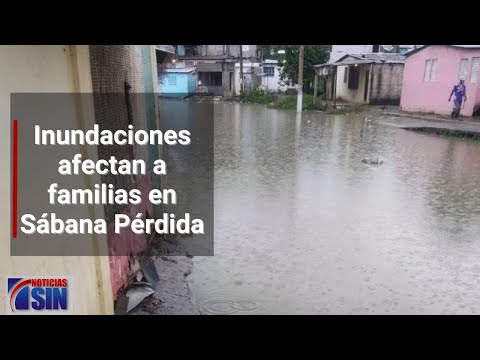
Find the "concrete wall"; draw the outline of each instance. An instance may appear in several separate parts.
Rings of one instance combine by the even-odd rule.
[[[478,116],[479,114],[480,116],[480,87],[477,87],[476,96],[474,107],[474,115]],[[479,81],[480,83],[480,79],[476,81]]]
[[[240,81],[240,63],[235,63],[234,74],[233,94],[237,96],[240,95],[240,88],[241,90]],[[244,76],[247,74],[251,74],[252,78],[254,78],[254,73],[256,70],[257,72],[260,65],[261,64],[257,63],[244,62],[243,67]]]
[[[144,62],[149,59],[154,51],[152,46],[126,45],[111,46],[95,45],[90,47],[90,58],[92,70],[92,85],[95,93],[100,95],[96,97],[95,110],[96,121],[99,125],[112,130],[126,129],[131,121],[135,129],[145,129],[155,127],[156,121],[156,116],[155,110],[148,112],[146,91],[156,88],[156,79],[152,71],[145,72],[144,66],[154,68],[155,62]],[[126,176],[113,176],[109,174],[102,177],[102,182],[114,184],[115,188],[122,188],[128,190],[135,188],[142,190],[143,199],[141,204],[128,206],[115,204],[105,206],[105,219],[109,225],[107,237],[110,253],[116,255],[110,257],[111,277],[114,297],[119,289],[123,288],[127,283],[129,271],[129,255],[138,255],[147,249],[149,239],[144,235],[136,234],[130,229],[124,229],[121,234],[115,234],[113,230],[113,222],[115,214],[124,213],[134,219],[137,213],[142,213],[146,217],[153,217],[153,206],[148,200],[148,195],[152,185],[151,173],[146,175]],[[124,159],[142,159],[149,163],[149,148],[145,146],[113,146],[98,146],[99,158],[108,159],[112,156]],[[127,106],[126,97],[128,93],[131,103],[131,114]],[[155,117],[148,119],[147,114]],[[126,85],[130,86],[130,90],[126,90]]]
[[[222,62],[209,62],[199,61],[197,65],[197,71],[200,72],[222,72],[223,70],[223,66]]]
[[[337,80],[336,97],[346,102],[353,103],[357,103],[361,104],[364,103],[368,103],[368,94],[367,97],[367,102],[364,101],[364,92],[366,73],[370,69],[370,65],[359,65],[360,72],[359,75],[359,80],[358,89],[348,89],[348,77],[346,82],[344,82],[344,72],[347,67],[345,66],[341,66],[337,67]]]
[[[467,101],[460,114],[467,116],[472,116],[474,108],[480,106],[480,82],[472,83],[470,80],[471,66],[473,57],[480,57],[480,50],[472,50],[439,45],[427,47],[407,57],[405,66],[401,100],[401,109],[406,111],[425,112],[432,112],[440,114],[450,114],[453,106],[453,102],[448,102],[448,98],[453,87],[458,81],[459,68],[461,58],[468,58],[467,75],[465,83],[467,91]],[[427,59],[437,59],[437,72],[435,81],[424,82],[424,78],[425,64]]]
[[[378,104],[399,105],[400,103],[404,66],[404,64],[374,64],[372,70],[371,82],[369,98],[370,100],[369,104]]]
[[[240,57],[240,45],[198,45],[198,51],[201,56],[219,56],[224,55],[236,57]],[[252,58],[256,57],[256,45],[244,45],[243,58]]]
[[[243,58],[256,58],[257,56],[256,52],[257,46],[255,45],[243,45],[243,55],[242,53]],[[229,55],[232,56],[236,57],[240,57],[240,46],[238,45],[229,45]]]
[[[10,169],[10,92],[92,92],[91,77],[88,46],[50,45],[41,46],[0,46],[0,117],[3,129],[0,133],[0,169]],[[0,283],[0,315],[5,313],[5,275],[54,276],[73,276],[73,304],[75,314],[113,314],[113,302],[108,257],[10,257],[10,228],[11,218],[9,201],[2,201],[0,205]],[[10,199],[10,171],[0,171],[0,196],[4,199]],[[83,122],[94,117],[92,113],[84,119],[77,119],[71,124],[71,128],[87,129],[94,125]],[[94,235],[91,241],[102,247],[106,246],[106,236]],[[103,208],[95,206],[89,209],[99,218],[103,217]],[[96,158],[96,151],[92,148],[84,149],[94,161]],[[82,112],[93,111],[93,104],[82,104]],[[85,178],[85,188],[90,181]],[[99,178],[94,177],[93,181],[99,182]]]

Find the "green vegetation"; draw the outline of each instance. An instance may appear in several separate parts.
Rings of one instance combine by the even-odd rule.
[[[279,61],[279,63],[283,65],[281,76],[281,80],[288,80],[294,83],[298,83],[299,55],[299,45],[258,45],[259,55],[266,59],[274,59]],[[331,49],[331,45],[304,45],[304,93],[313,94],[314,75],[315,73],[314,65],[325,63],[329,57],[329,53]],[[323,83],[319,85],[320,95],[324,90],[324,86]]]
[[[244,103],[260,104],[264,104],[271,108],[286,110],[296,110],[297,95],[285,95],[275,94],[269,93],[264,90],[260,89],[254,89],[250,91],[243,91],[240,96],[240,101]],[[304,94],[303,97],[303,110],[313,110],[314,108],[312,95]]]
[[[269,104],[275,101],[275,96],[272,94],[267,92],[267,91],[257,88],[255,89],[250,90],[252,91],[242,91],[240,97],[240,101],[245,103],[264,104]]]
[[[297,95],[290,95],[288,96],[283,96],[279,97],[272,103],[267,106],[277,109],[290,110],[295,110],[297,102]],[[303,94],[303,110],[314,110],[313,100],[313,95]]]
[[[261,104],[266,105],[270,108],[285,110],[296,110],[297,95],[287,95],[270,93],[260,88],[256,88],[248,91],[241,91],[240,100],[243,103]],[[366,109],[366,105],[354,105],[342,108],[330,108],[326,109],[320,105],[314,106],[313,101],[313,95],[307,94],[303,94],[303,110],[323,110],[327,114],[341,115],[361,113]],[[320,104],[322,98],[321,96],[318,100]]]

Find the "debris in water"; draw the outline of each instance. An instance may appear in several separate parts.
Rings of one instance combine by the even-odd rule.
[[[384,163],[383,157],[377,156],[378,157],[373,159],[367,158],[360,160],[364,163],[372,165],[380,165]]]

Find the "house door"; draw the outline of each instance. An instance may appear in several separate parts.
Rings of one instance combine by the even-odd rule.
[[[367,70],[366,73],[365,85],[364,90],[364,102],[367,102],[368,91],[369,79],[369,70]]]

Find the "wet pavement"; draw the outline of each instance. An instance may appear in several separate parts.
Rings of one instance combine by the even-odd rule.
[[[195,302],[203,314],[465,314],[480,312],[480,142],[412,132],[386,124],[403,120],[374,118],[363,115],[335,116],[312,111],[299,116],[294,112],[269,109],[262,106],[219,103],[215,111],[215,257],[194,257],[193,272],[188,278]],[[361,158],[382,156],[386,162],[379,166],[364,164]]]

